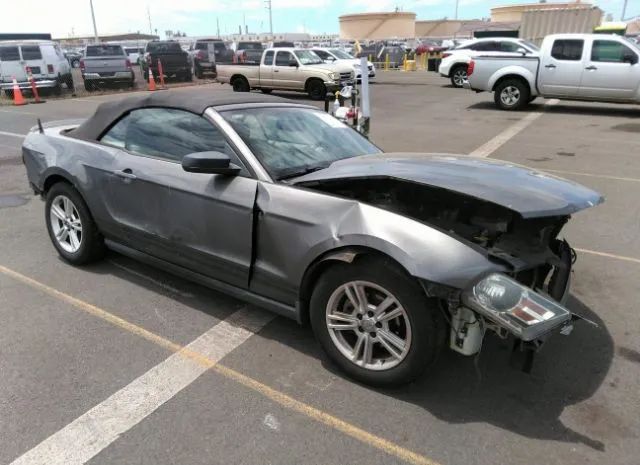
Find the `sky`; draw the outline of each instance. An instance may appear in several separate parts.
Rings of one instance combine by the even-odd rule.
[[[93,0],[98,33],[150,32],[149,15],[151,20],[151,28],[163,38],[166,30],[180,31],[192,36],[216,34],[216,20],[220,21],[220,34],[238,32],[238,26],[246,24],[251,32],[269,32],[269,18],[265,0]],[[397,6],[400,10],[415,12],[418,19],[438,19],[446,17],[453,18],[455,11],[455,0],[272,0],[273,22],[274,32],[339,33],[338,15],[371,11],[393,11]],[[67,0],[56,2],[49,0],[20,0],[18,22],[6,7],[0,17],[0,32],[51,32],[55,38],[76,35],[91,35],[93,31],[90,12],[89,0]],[[491,6],[522,3],[527,0],[459,0],[459,19],[489,18]],[[619,21],[622,11],[624,0],[595,0],[594,3]],[[626,17],[640,15],[640,0],[628,0]],[[11,0],[0,0],[2,4]],[[30,16],[25,12],[36,12]]]

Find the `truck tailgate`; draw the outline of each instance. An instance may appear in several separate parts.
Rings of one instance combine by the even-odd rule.
[[[122,56],[116,57],[88,57],[84,59],[86,73],[101,73],[99,74],[127,71],[126,58]]]

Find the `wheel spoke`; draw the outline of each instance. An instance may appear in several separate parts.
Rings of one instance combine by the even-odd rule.
[[[367,301],[363,286],[356,283],[349,283],[345,289],[345,293],[347,297],[351,303],[354,307],[356,311],[361,312],[366,311]]]
[[[383,329],[379,329],[377,334],[380,339],[386,341],[394,346],[402,352],[406,346],[405,341],[396,335],[389,331]]]
[[[52,204],[51,207],[51,213],[57,218],[61,220],[65,220],[65,216],[64,212],[58,205]]]
[[[396,307],[396,308],[388,312],[383,314],[377,318],[377,321],[381,322],[390,320],[398,317],[403,315],[403,311],[400,307]]]
[[[75,252],[80,246],[80,241],[75,231],[72,231],[68,233],[70,240],[71,245]]]
[[[382,315],[388,310],[390,306],[394,305],[396,303],[394,298],[388,296],[375,308],[374,313],[374,318],[379,319],[381,315]]]
[[[66,197],[62,197],[63,201],[63,207],[67,217],[71,217],[71,216],[73,212],[73,207],[70,200]]]
[[[67,240],[69,233],[66,229],[62,228],[56,233],[56,237],[60,242],[64,242]]]
[[[401,359],[401,353],[398,352],[397,349],[387,342],[387,340],[382,337],[379,337],[379,341],[384,348],[388,351],[390,355],[396,359]]]
[[[364,334],[358,334],[358,339],[352,350],[352,358],[354,362],[358,362],[358,361],[360,357],[360,353],[364,344],[366,337]]]
[[[364,344],[362,360],[363,364],[369,364],[372,362],[373,352],[373,342],[371,337],[365,334],[364,339]]]
[[[69,223],[72,228],[77,231],[82,231],[82,228],[81,221],[78,219]]]
[[[355,330],[357,327],[357,319],[351,315],[345,314],[341,312],[336,312],[326,317],[330,320],[334,321],[334,323],[329,322],[327,325],[328,328],[336,330]]]

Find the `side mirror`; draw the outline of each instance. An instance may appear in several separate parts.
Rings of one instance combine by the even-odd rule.
[[[623,62],[628,63],[632,65],[634,65],[638,63],[638,56],[632,53],[630,53],[623,56]]]
[[[232,176],[238,175],[242,171],[240,167],[232,163],[228,155],[220,152],[212,151],[207,152],[200,152],[189,154],[183,157],[182,162],[183,169],[188,172],[200,173],[217,174]]]
[[[298,62],[295,60],[290,60],[289,62],[289,66],[292,67],[296,67],[297,69],[298,65]]]
[[[520,47],[518,48],[517,48],[516,52],[521,54],[524,55],[528,54],[528,52],[525,48],[521,47]]]

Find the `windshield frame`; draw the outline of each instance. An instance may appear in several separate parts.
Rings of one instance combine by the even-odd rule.
[[[367,152],[347,155],[337,157],[331,161],[325,160],[318,160],[300,165],[292,166],[278,171],[263,161],[263,155],[257,151],[253,142],[239,132],[229,116],[231,113],[242,112],[253,114],[266,110],[295,110],[311,112],[323,115],[322,118],[329,117],[334,117],[317,108],[293,104],[277,104],[265,103],[248,105],[242,104],[225,105],[217,108],[213,107],[210,116],[217,124],[227,132],[248,166],[254,166],[254,171],[263,173],[268,177],[267,181],[287,183],[289,179],[299,177],[314,171],[326,168],[336,161],[362,156],[380,154],[385,152],[374,143],[351,127],[335,119],[332,124],[341,125],[340,129],[346,129],[353,132],[348,134],[354,134],[359,141],[369,145]],[[259,169],[255,166],[257,164]]]

